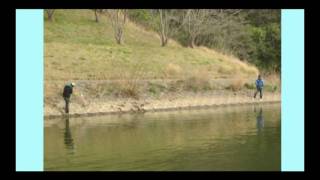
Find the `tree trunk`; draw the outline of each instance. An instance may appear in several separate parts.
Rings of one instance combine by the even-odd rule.
[[[99,20],[98,15],[98,10],[96,9],[94,10],[95,14],[95,20],[98,24]]]
[[[160,21],[159,28],[160,28],[159,31],[160,38],[161,42],[161,46],[163,47],[167,45],[168,40],[167,33],[167,19],[165,11],[164,13],[160,8],[159,10]]]
[[[195,46],[195,37],[193,36],[192,35],[189,41],[189,47],[194,48]]]
[[[164,46],[166,46],[168,43],[168,38],[166,38],[164,42]]]
[[[53,16],[54,10],[45,10],[47,11],[48,19],[49,21],[53,21]]]
[[[124,18],[123,23],[124,25],[126,23],[128,11],[127,10],[123,10],[123,15],[124,17],[123,20]]]
[[[122,43],[122,39],[123,35],[122,37],[123,32],[122,34],[122,28],[118,27],[118,30],[117,28],[115,39],[116,37],[116,42],[121,45]]]
[[[119,9],[117,10],[108,10],[107,13],[111,21],[112,26],[114,30],[114,36],[117,43],[118,44],[122,44],[123,40],[123,34],[126,21],[127,15],[127,10],[120,11],[122,10]]]
[[[161,39],[160,37],[161,41],[161,46],[163,47],[167,45],[168,43],[168,37],[166,36],[161,34]]]
[[[116,40],[117,44],[121,45],[121,37],[116,37]]]

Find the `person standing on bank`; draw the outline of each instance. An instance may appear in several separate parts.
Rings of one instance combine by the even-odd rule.
[[[70,98],[73,91],[73,86],[74,88],[75,84],[74,82],[70,83],[69,85],[69,83],[64,86],[63,95],[63,97],[65,101],[65,113],[69,113],[69,108]]]
[[[262,92],[264,84],[263,80],[261,79],[261,75],[258,75],[258,78],[255,83],[256,85],[256,92],[254,93],[254,97],[255,99],[258,92],[260,93],[260,99],[262,99],[263,93]]]

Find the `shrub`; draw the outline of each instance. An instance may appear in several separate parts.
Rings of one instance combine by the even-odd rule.
[[[244,86],[245,88],[250,89],[255,89],[255,85],[253,84],[245,83]]]
[[[234,69],[228,66],[220,66],[218,69],[218,73],[223,74],[233,74],[231,73],[235,70]]]
[[[265,85],[265,88],[264,86],[265,91],[273,92],[277,91],[278,87],[277,85]]]
[[[149,83],[148,86],[148,91],[153,94],[155,95],[161,93],[159,92],[163,92],[166,88],[166,87],[160,84],[153,83]]]
[[[139,91],[138,85],[136,81],[124,80],[123,80],[116,83],[117,84],[116,86],[118,87],[116,92],[115,95],[120,97],[131,98],[139,99],[140,96]]]
[[[234,91],[238,91],[241,90],[244,85],[244,79],[240,77],[237,78],[233,80],[232,81],[229,87],[227,88],[232,90]]]
[[[185,89],[188,90],[198,91],[201,90],[209,90],[211,89],[210,80],[210,76],[208,72],[206,71],[200,71],[202,72],[195,73],[190,77],[185,80]]]
[[[178,76],[181,72],[182,70],[180,66],[178,65],[174,65],[176,64],[169,63],[166,68],[165,71],[165,73],[164,71],[166,77],[173,77]]]
[[[184,87],[185,81],[183,80],[177,80],[179,81],[171,82],[169,85],[168,90],[172,92],[176,92],[182,90]]]
[[[122,90],[121,88],[119,95],[121,95],[123,97],[131,97],[137,99],[139,99],[139,93],[137,88],[123,88]]]

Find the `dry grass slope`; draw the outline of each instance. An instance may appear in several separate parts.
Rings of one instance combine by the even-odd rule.
[[[56,10],[54,22],[45,21],[45,80],[65,80],[88,79],[112,79],[131,78],[136,75],[140,79],[153,78],[183,78],[187,76],[192,76],[199,71],[207,73],[209,79],[220,78],[228,78],[237,76],[254,78],[258,72],[257,68],[241,61],[232,56],[222,54],[211,49],[203,47],[199,47],[192,49],[184,47],[171,39],[167,47],[161,47],[158,35],[154,32],[144,30],[144,28],[130,22],[126,26],[124,34],[124,45],[117,45],[113,36],[113,31],[110,22],[106,16],[102,16],[99,23],[95,23],[93,11],[89,10]],[[124,71],[127,76],[123,75]]]

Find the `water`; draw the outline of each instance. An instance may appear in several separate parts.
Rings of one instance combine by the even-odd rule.
[[[280,160],[281,142],[280,104],[271,104],[267,105],[253,105],[213,108],[209,109],[172,112],[161,112],[136,115],[119,115],[62,119],[45,119],[45,170],[73,170],[113,171],[118,170],[125,171],[129,170],[160,171],[274,171],[280,171],[281,164]]]

